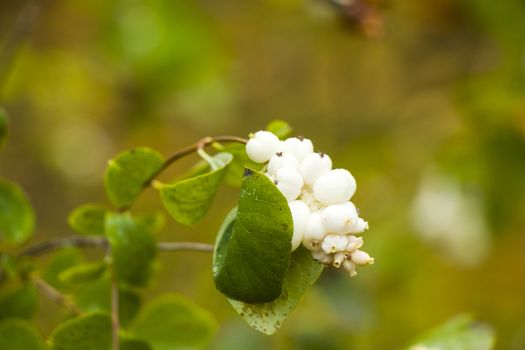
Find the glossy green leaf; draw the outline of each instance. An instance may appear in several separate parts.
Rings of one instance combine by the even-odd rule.
[[[245,146],[244,144],[235,143],[231,143],[223,145],[218,143],[213,146],[218,150],[229,153],[233,155],[233,159],[231,163],[228,168],[225,178],[226,183],[232,186],[236,186],[237,187],[241,185],[245,168],[248,168],[258,170],[262,168],[262,165],[254,162],[247,156]]]
[[[228,216],[222,226],[217,239],[213,267],[214,279],[217,289],[230,298],[250,303],[262,303],[272,301],[281,295],[283,281],[290,261],[291,242],[293,223],[287,201],[268,177],[258,172],[247,170],[241,189],[241,194],[237,213],[234,220],[232,212]]]
[[[0,150],[4,144],[8,134],[8,119],[7,114],[4,109],[0,108]]]
[[[493,330],[487,325],[475,322],[471,316],[463,315],[453,319],[423,335],[406,349],[411,350],[420,347],[425,347],[431,349],[462,350],[490,350],[494,348],[495,339]]]
[[[217,324],[209,312],[183,297],[173,294],[169,294],[156,298],[144,307],[130,327],[131,331],[138,337],[149,342],[154,350],[188,349],[201,348],[207,345],[212,338],[217,328]]]
[[[207,212],[216,193],[226,173],[227,169],[233,158],[231,154],[227,153],[220,153],[211,158],[216,165],[217,169],[206,173],[170,184],[160,186],[160,194],[164,205],[167,210],[174,219],[179,222],[186,225],[192,225],[204,217]]]
[[[304,293],[312,286],[319,277],[323,269],[323,265],[312,259],[310,252],[302,246],[292,253],[289,269],[283,283],[283,290],[280,296],[275,300],[268,303],[258,304],[250,304],[234,300],[229,301],[234,308],[248,324],[255,329],[266,334],[272,334],[279,329],[285,319],[295,307]]]
[[[128,207],[133,203],[142,190],[146,181],[159,171],[162,168],[164,161],[163,157],[157,152],[148,148],[140,147],[122,153],[110,161],[105,174],[105,185],[108,196],[112,203],[118,207]]]
[[[293,129],[286,121],[280,120],[274,120],[267,125],[266,130],[271,132],[281,139],[285,139],[286,138],[292,133]]]
[[[54,330],[50,337],[49,342],[52,350],[76,350],[80,349],[87,350],[110,350],[112,340],[111,327],[111,320],[109,314],[96,312],[77,317],[69,320],[63,323]]]
[[[106,218],[105,229],[111,248],[115,272],[118,279],[134,286],[143,286],[148,282],[152,268],[152,264],[156,254],[156,244],[147,227],[143,224],[134,220],[129,213],[107,213]]]
[[[104,225],[105,215],[107,211],[103,206],[96,204],[85,204],[77,208],[72,211],[68,218],[68,222],[73,229],[77,232],[82,234],[93,235],[104,235]]]
[[[13,318],[17,318],[30,319],[35,313],[38,306],[38,297],[34,286],[30,284],[24,284],[13,291],[0,295],[0,319]]]
[[[33,234],[34,220],[34,214],[30,203],[23,191],[17,184],[4,180],[0,180],[0,241],[4,241],[8,243],[19,244],[27,240]]]
[[[11,350],[42,350],[46,349],[45,344],[37,330],[32,325],[26,321],[15,319],[11,319],[0,322],[0,349]]]
[[[59,280],[65,283],[70,284],[77,284],[88,283],[93,281],[99,278],[106,270],[107,266],[106,262],[102,261],[86,263],[76,265],[69,268],[63,271],[59,275]]]

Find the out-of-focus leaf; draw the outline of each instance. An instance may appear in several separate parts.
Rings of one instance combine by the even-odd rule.
[[[105,215],[107,211],[103,206],[96,204],[85,204],[79,207],[78,207],[72,211],[68,218],[68,221],[71,227],[77,232],[83,234],[104,235],[104,223]]]
[[[111,289],[109,276],[106,275],[101,278],[83,286],[83,288],[74,294],[75,302],[83,311],[88,312],[100,311],[111,312]],[[121,324],[125,326],[134,318],[140,307],[141,303],[141,297],[134,291],[128,288],[120,287],[119,290],[119,319]]]
[[[147,227],[142,224],[135,221],[129,213],[109,213],[106,217],[105,229],[111,248],[114,268],[118,279],[131,285],[136,286],[142,286],[147,283],[152,271],[152,264],[156,254],[156,244]]]
[[[51,335],[49,341],[52,350],[110,350],[112,340],[111,327],[111,320],[109,315],[104,313],[96,312],[77,317],[69,320],[63,323],[56,328]]]
[[[11,350],[42,350],[46,349],[45,344],[37,330],[29,323],[25,321],[16,319],[11,319],[0,322],[0,349]]]
[[[80,251],[76,248],[66,248],[61,250],[54,255],[49,263],[45,268],[43,272],[42,277],[50,284],[54,287],[60,290],[66,289],[70,286],[63,282],[59,277],[62,272],[68,269],[73,266],[83,263],[84,259]]]
[[[116,158],[109,161],[104,178],[106,190],[109,198],[114,205],[118,207],[126,207],[132,204],[140,193],[146,181],[161,169],[164,161],[163,157],[157,152],[149,148],[141,147],[120,153]]]
[[[7,114],[4,109],[0,108],[0,150],[4,144],[8,134],[8,119]]]
[[[142,214],[136,215],[135,220],[139,223],[147,227],[150,232],[155,233],[160,231],[164,228],[166,221],[165,215],[159,211],[154,213]]]
[[[0,296],[0,320],[8,318],[14,318],[31,319],[35,313],[38,306],[38,302],[37,293],[34,286],[30,284],[24,284],[15,290]]]
[[[211,158],[216,165],[218,169],[203,174],[160,187],[160,193],[164,206],[173,218],[179,222],[186,225],[192,225],[204,217],[207,212],[216,193],[226,173],[227,169],[233,158],[231,154],[227,153],[219,153]]]
[[[137,339],[127,335],[121,335],[120,338],[120,350],[152,350],[152,347],[146,341],[139,339]]]
[[[216,322],[209,312],[183,297],[173,294],[169,294],[156,298],[144,307],[130,327],[133,333],[140,338],[149,342],[154,350],[188,349],[201,348],[207,345],[211,339],[217,328]]]
[[[99,278],[106,271],[107,265],[103,260],[98,262],[86,263],[76,265],[69,268],[63,271],[59,275],[59,280],[65,283],[70,284],[78,284],[89,283]]]
[[[280,120],[274,120],[267,125],[266,130],[271,132],[277,136],[278,138],[283,139],[289,136],[293,130],[293,129],[286,121]]]
[[[268,177],[258,172],[247,170],[241,189],[241,194],[237,214],[234,210],[227,216],[218,234],[214,255],[213,271],[215,284],[218,290],[229,298],[250,303],[263,303],[272,301],[281,295],[283,282],[290,260],[291,242],[293,223],[287,201]]]
[[[4,241],[8,243],[19,244],[27,240],[33,234],[34,220],[34,214],[30,203],[23,191],[18,185],[9,181],[0,179],[0,241]]]
[[[295,307],[304,293],[312,286],[319,277],[323,269],[323,265],[312,259],[310,252],[306,249],[301,247],[292,253],[289,269],[283,283],[283,290],[280,296],[275,300],[268,303],[258,304],[249,304],[234,300],[229,301],[234,308],[249,325],[255,329],[266,334],[272,334],[279,329],[286,318]]]
[[[410,346],[406,350],[413,350],[425,347],[429,349],[464,350],[488,350],[493,349],[495,340],[493,330],[487,325],[475,322],[471,316],[465,315],[455,318],[423,335]]]

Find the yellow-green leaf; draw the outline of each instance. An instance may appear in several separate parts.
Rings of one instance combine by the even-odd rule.
[[[42,350],[46,349],[46,346],[37,330],[31,324],[26,321],[15,319],[11,319],[0,322],[0,349],[11,350]]]
[[[266,130],[271,132],[277,136],[278,138],[283,139],[287,137],[292,133],[293,129],[286,121],[280,120],[274,120],[268,124],[266,128]]]
[[[109,350],[111,346],[112,335],[111,332],[111,320],[109,315],[104,313],[95,312],[91,313],[71,319],[63,323],[54,330],[49,340],[52,350]]]
[[[73,229],[77,232],[82,234],[93,235],[104,235],[104,225],[105,215],[107,210],[103,206],[96,204],[85,204],[78,207],[72,211],[68,218],[68,222]]]
[[[100,261],[96,262],[86,263],[76,265],[69,268],[63,271],[59,275],[59,280],[65,283],[70,284],[77,284],[88,283],[93,281],[97,279],[106,271],[107,265],[105,261]]]
[[[31,319],[35,313],[38,305],[38,300],[37,293],[34,286],[30,284],[25,284],[12,291],[0,295],[0,319],[15,318]]]
[[[4,241],[13,244],[19,244],[24,242],[32,235],[34,226],[34,214],[30,203],[23,191],[18,185],[9,181],[0,179],[0,241]]]

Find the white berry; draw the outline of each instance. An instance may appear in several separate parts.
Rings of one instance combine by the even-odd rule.
[[[317,250],[321,248],[321,242],[326,235],[326,231],[322,223],[321,212],[313,212],[309,217],[304,233],[303,241],[303,245],[307,248],[311,250]]]
[[[292,201],[296,199],[300,194],[302,189],[303,184],[303,180],[298,171],[290,167],[284,167],[277,170],[274,176],[274,182],[278,188],[288,201]]]
[[[345,253],[341,252],[339,252],[334,254],[334,259],[332,265],[338,269],[345,260]]]
[[[290,167],[299,170],[299,163],[296,158],[292,154],[284,152],[278,152],[271,156],[268,166],[268,173],[273,174],[279,169],[285,167]]]
[[[299,138],[293,137],[295,138],[289,138],[284,141],[283,145],[284,151],[293,154],[299,162],[302,162],[305,157],[313,152],[313,145],[310,139],[303,138]]]
[[[315,182],[313,186],[314,195],[318,201],[325,205],[338,204],[348,201],[353,195],[356,189],[356,182],[352,175],[346,169],[334,169],[319,177]]]
[[[367,222],[361,218],[358,218],[354,223],[350,229],[350,233],[361,233],[368,229],[369,227]]]
[[[347,252],[352,253],[362,247],[363,243],[363,239],[362,237],[358,237],[351,235],[349,236],[347,236],[348,242],[346,249]]]
[[[312,185],[318,178],[331,170],[332,166],[332,161],[329,156],[323,153],[311,153],[305,157],[302,161],[300,165],[300,172],[303,177],[305,184]]]
[[[330,254],[325,253],[323,250],[320,250],[316,251],[312,251],[311,254],[314,259],[322,263],[327,264],[331,264],[333,260],[333,256]]]
[[[246,144],[246,150],[248,157],[252,160],[257,163],[263,163],[268,161],[271,157],[274,154],[278,151],[281,146],[281,142],[276,135],[268,131],[257,131],[253,136]]]
[[[357,265],[365,265],[372,264],[374,263],[374,259],[369,256],[369,254],[363,251],[358,250],[352,253],[351,254],[351,258],[353,262]]]
[[[358,215],[355,206],[350,202],[346,202],[343,204],[336,204],[328,206],[322,211],[322,221],[323,225],[327,232],[344,234],[349,232],[351,227],[353,226],[358,219]]]
[[[295,200],[297,201],[290,202],[289,205],[293,221],[293,236],[291,241],[292,245],[292,251],[298,248],[301,243],[308,220],[310,215],[310,211],[307,205],[301,201]]]
[[[350,274],[350,277],[355,277],[353,276],[357,275],[356,268],[355,264],[351,261],[349,260],[347,260],[343,262],[343,266],[346,271]]]
[[[347,237],[346,237],[342,235],[337,235],[332,234],[328,235],[324,238],[321,246],[323,250],[326,254],[332,253],[341,252],[345,250],[348,243]]]

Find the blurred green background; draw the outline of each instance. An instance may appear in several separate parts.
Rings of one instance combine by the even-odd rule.
[[[315,147],[330,154],[336,166],[350,169],[359,183],[354,201],[371,225],[365,237],[367,251],[376,258],[376,265],[362,269],[354,280],[339,271],[327,270],[277,334],[269,338],[250,329],[214,288],[211,276],[211,256],[198,253],[162,254],[158,276],[148,295],[177,290],[212,312],[222,325],[210,349],[394,349],[404,345],[421,332],[465,311],[496,328],[498,349],[525,349],[525,3],[518,0],[493,1],[473,0],[338,1],[312,0],[222,1],[198,0],[104,1],[45,0],[41,1],[0,1],[0,103],[11,115],[11,135],[0,157],[1,175],[20,182],[32,200],[38,216],[36,241],[71,234],[65,218],[74,207],[85,202],[106,202],[101,178],[108,159],[123,149],[145,144],[167,154],[206,135],[228,134],[245,136],[279,117],[293,125],[296,133],[313,139]],[[235,204],[239,189],[224,187],[207,219],[190,230],[169,220],[159,239],[212,242],[223,217]],[[40,308],[38,325],[47,335],[64,313],[46,301]],[[137,209],[146,211],[161,207],[152,190],[140,199]],[[166,180],[181,173],[197,159],[185,159],[162,177]]]

